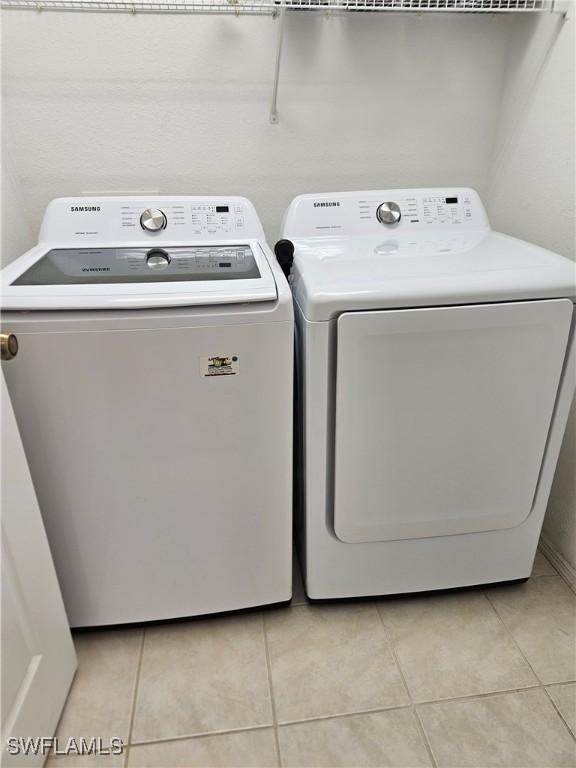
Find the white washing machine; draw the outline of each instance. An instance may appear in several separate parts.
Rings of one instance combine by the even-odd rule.
[[[306,589],[313,600],[434,590],[528,578],[531,570],[574,386],[574,264],[558,255],[491,230],[481,200],[472,189],[413,189],[306,195],[294,199],[286,214],[282,235],[296,245],[291,282],[295,301],[298,346],[297,367],[300,420],[301,540]]]
[[[247,199],[236,197],[116,198],[54,200],[45,214],[38,245],[3,270],[3,332],[14,334],[18,343],[17,355],[3,364],[61,584],[70,624],[76,627],[147,621],[236,610],[288,601],[291,597],[291,531],[293,312],[289,286],[267,244],[255,209]]]

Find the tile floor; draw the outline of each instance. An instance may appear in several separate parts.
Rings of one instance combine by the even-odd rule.
[[[120,736],[131,746],[122,757],[50,758],[50,768],[102,765],[127,768],[319,766],[404,766],[539,768],[576,767],[576,596],[543,556],[538,553],[532,579],[526,584],[432,596],[319,606],[308,605],[297,573],[292,608],[145,628],[76,634],[79,669],[59,726],[58,737]]]

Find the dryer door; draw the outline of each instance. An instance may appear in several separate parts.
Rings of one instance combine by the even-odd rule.
[[[427,537],[509,528],[521,524],[531,512],[568,340],[573,307],[568,299],[501,304],[347,313],[338,318],[337,382],[336,387],[334,528],[340,540],[351,543]]]

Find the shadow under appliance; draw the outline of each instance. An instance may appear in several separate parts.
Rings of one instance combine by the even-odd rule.
[[[574,264],[558,255],[491,230],[480,197],[472,189],[412,189],[304,195],[294,199],[285,216],[282,236],[294,242],[295,256],[291,279],[296,311],[298,397],[301,428],[298,440],[301,518],[299,528],[307,593],[311,598],[324,599],[433,590],[527,578],[530,574],[574,387]]]
[[[250,201],[237,197],[118,198],[60,199],[50,203],[41,229],[40,244],[3,269],[3,330],[17,337],[18,353],[4,368],[53,553],[70,622],[75,627],[147,621],[222,612],[288,601],[291,596],[291,498],[293,315],[289,286],[265,241],[262,227]]]

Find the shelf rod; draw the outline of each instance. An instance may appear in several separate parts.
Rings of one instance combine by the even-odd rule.
[[[280,16],[282,28],[285,11],[318,11],[340,13],[348,12],[391,13],[414,12],[419,13],[475,13],[482,14],[542,12],[546,10],[564,14],[572,4],[570,0],[131,0],[0,0],[0,7],[4,9],[104,12],[155,13],[194,13],[248,15],[271,15],[276,18]]]
[[[286,6],[283,2],[280,8],[278,20],[277,43],[276,58],[272,96],[270,115],[270,123],[277,124],[279,120],[277,105],[279,81],[282,49],[286,10]]]

